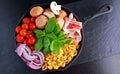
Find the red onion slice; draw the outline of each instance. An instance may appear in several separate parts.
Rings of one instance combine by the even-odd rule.
[[[16,50],[15,50],[18,55],[21,56],[23,53],[25,46],[25,44],[19,44]]]
[[[30,62],[28,62],[27,65],[32,69],[37,70],[41,68],[43,66],[41,65],[37,66]]]
[[[38,53],[34,52],[32,54],[38,57],[39,61],[39,63],[37,63],[33,61],[31,62],[34,63],[36,65],[43,65],[44,61],[44,55],[43,57],[42,53]]]
[[[32,55],[34,55],[38,57],[38,59],[34,59],[38,61],[39,58],[39,62],[35,62],[33,59],[31,62],[27,62],[27,65],[31,68],[35,70],[40,69],[42,66],[44,62],[44,56],[42,52],[36,53],[37,52],[32,52]]]
[[[28,60],[27,59],[23,57],[23,56],[22,54],[21,58],[24,62],[28,62]]]
[[[45,61],[44,54],[41,52],[39,52],[41,56],[43,61]]]
[[[26,51],[23,51],[23,57],[28,60],[30,61],[36,59],[37,57],[33,55],[34,56],[29,55]]]
[[[19,45],[15,51],[16,51],[16,53],[20,56],[22,60],[26,62],[29,67],[36,70],[39,69],[40,69],[44,62],[44,56],[42,52],[36,53],[35,51],[31,52],[30,48],[27,46],[25,45],[27,44],[19,44]]]
[[[28,54],[31,55],[31,49],[27,46],[26,45],[25,49]]]

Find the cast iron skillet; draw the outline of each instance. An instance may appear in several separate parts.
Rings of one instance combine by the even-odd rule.
[[[72,11],[67,8],[63,6],[62,7],[63,11],[64,9],[69,15],[69,13],[73,13],[75,18],[78,20],[76,21],[80,21],[81,20],[83,23],[83,27],[84,25],[85,24],[89,21],[97,17],[111,12],[112,10],[112,6],[108,4],[106,4],[104,5],[100,8],[98,10],[96,13],[90,16],[84,18],[79,20],[78,16],[75,15]],[[67,64],[64,68],[60,68],[57,70],[45,70],[44,72],[58,71],[64,70],[68,68],[79,56],[82,50],[81,50],[83,46],[84,41],[83,43],[84,39],[84,32],[83,34],[84,30],[83,29],[81,30],[82,36],[82,41],[79,43],[80,47],[76,50],[78,50],[78,54],[71,60],[72,61],[68,63],[70,64]],[[18,25],[21,25],[22,21],[21,23],[22,18],[27,17],[31,16],[30,15],[29,13],[31,8],[36,6],[40,6],[44,8],[45,10],[45,8],[49,8],[50,6],[50,4],[36,4],[31,7],[30,8],[21,18],[18,23]]]

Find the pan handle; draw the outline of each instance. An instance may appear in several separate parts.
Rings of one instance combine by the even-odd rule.
[[[107,4],[104,5],[97,11],[98,12],[94,14],[83,19],[84,20],[84,24],[97,17],[103,15],[107,13],[110,13],[112,11],[113,7],[111,5]]]

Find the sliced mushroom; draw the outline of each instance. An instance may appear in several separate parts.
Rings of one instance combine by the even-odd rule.
[[[56,16],[54,14],[54,13],[48,10],[43,13],[43,14],[49,18]]]
[[[62,10],[60,10],[60,14],[56,17],[62,17],[63,18],[67,16],[67,15],[66,11]]]
[[[35,21],[37,28],[44,29],[47,22],[48,22],[48,18],[44,15],[41,15],[37,17]]]
[[[42,14],[43,12],[43,8],[39,6],[35,6],[37,7],[33,7],[30,11],[30,15],[33,17],[36,17]]]
[[[59,15],[59,11],[61,10],[61,5],[57,5],[57,4],[54,0],[52,3],[51,1],[50,8],[51,10],[54,14]]]
[[[59,16],[56,20],[56,21],[60,26],[61,30],[63,28],[64,24],[64,19],[60,17]]]

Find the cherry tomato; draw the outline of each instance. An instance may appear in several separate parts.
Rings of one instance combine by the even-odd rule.
[[[20,30],[20,35],[22,36],[26,36],[27,35],[27,31],[25,29],[21,29],[23,30]]]
[[[29,45],[28,40],[29,39],[25,39],[24,42],[24,44]]]
[[[36,25],[34,23],[30,23],[30,30],[32,30],[32,31],[36,29]]]
[[[28,43],[31,44],[35,44],[36,40],[34,37],[30,37],[29,39],[28,37]]]
[[[22,28],[20,27],[22,26],[17,26],[16,29],[16,33],[19,33]]]
[[[34,36],[34,33],[32,31],[28,31],[26,37],[29,38]]]
[[[16,37],[16,41],[19,42],[23,42],[24,41],[24,37],[19,35],[19,33]]]
[[[29,45],[29,46],[32,52],[34,50],[34,46],[33,45]]]
[[[26,30],[28,30],[29,27],[28,24],[22,24],[22,28]]]
[[[25,23],[29,24],[30,23],[30,19],[26,17],[24,18],[23,18],[22,22]]]
[[[35,17],[31,17],[30,19],[32,23],[33,22],[34,24],[35,20]]]

